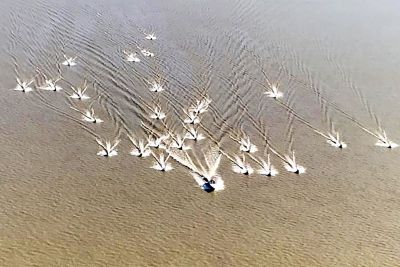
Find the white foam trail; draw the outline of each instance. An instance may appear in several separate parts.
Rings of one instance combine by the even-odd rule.
[[[64,60],[61,64],[65,66],[71,67],[76,65],[76,62],[75,61],[77,57],[76,56],[74,57],[67,57],[64,53],[65,62]]]
[[[141,49],[139,46],[138,48],[144,57],[153,57],[155,56],[154,53],[153,53],[146,49]]]
[[[145,39],[150,40],[156,40],[157,38],[155,34],[156,33],[150,33],[146,35],[145,38]]]
[[[290,172],[294,173],[299,174],[305,173],[306,169],[302,166],[297,164],[295,156],[295,152],[293,150],[292,155],[292,157],[288,156],[290,155],[285,155],[286,159],[286,163],[284,165],[285,169]]]
[[[276,99],[281,98],[283,97],[283,93],[279,91],[277,86],[273,85],[272,85],[268,91],[264,92],[268,97]]]
[[[220,153],[233,163],[235,166],[237,161],[233,158],[220,147],[219,146],[219,142],[214,138],[213,137],[211,132],[200,122],[199,125],[204,131],[207,135],[210,140],[218,147]],[[269,147],[270,151],[279,158],[286,163],[288,163],[287,162],[286,158],[282,155],[275,149],[272,146],[269,142],[269,141],[268,137],[264,134],[262,132],[257,124],[252,120],[251,121],[258,131],[262,133],[262,136]],[[206,98],[207,108],[211,101],[210,99]],[[234,138],[230,136],[234,141],[239,142],[239,140]],[[247,154],[250,155],[251,157],[251,154]]]
[[[166,114],[162,111],[160,107],[156,107],[152,109],[152,113],[149,114],[149,116],[151,119],[162,120],[166,117]]]
[[[173,136],[172,137],[173,140],[170,145],[173,149],[174,148],[181,150],[190,150],[191,148],[191,147],[185,144],[186,136],[186,135],[175,134],[177,135]]]
[[[267,161],[266,162],[263,158],[261,161],[261,169],[258,170],[258,173],[265,176],[275,176],[279,173],[273,165],[271,164],[270,160],[270,156],[268,153],[267,157]]]
[[[138,140],[138,142],[133,136],[129,135],[128,136],[128,137],[133,145],[134,145],[134,147],[131,151],[130,154],[134,156],[141,157],[147,157],[151,155],[151,152],[149,144],[142,140]]]
[[[17,80],[17,86],[12,90],[17,91],[19,91],[25,93],[33,91],[32,87],[29,86],[34,82],[34,79],[30,80],[29,82],[23,81],[21,81],[18,77]]]
[[[58,81],[62,79],[60,78],[54,81],[51,79],[46,79],[45,81],[45,85],[38,88],[40,89],[50,91],[61,91],[62,89],[62,87],[58,85],[57,84]]]
[[[377,132],[377,136],[378,140],[375,145],[378,146],[389,148],[391,149],[394,148],[398,147],[399,145],[389,140],[387,136],[385,131],[381,129],[380,131],[382,132],[378,133]]]
[[[189,169],[194,179],[201,189],[207,192],[220,191],[224,189],[225,185],[223,180],[221,176],[217,173],[222,157],[221,153],[219,152],[219,148],[211,147],[204,153],[204,157],[206,166],[205,168],[199,161],[200,167],[199,169],[196,165],[186,152],[182,151],[174,150],[168,150],[168,151],[172,158],[181,164]]]
[[[90,98],[89,96],[85,94],[86,90],[88,89],[87,82],[85,79],[84,83],[85,84],[81,87],[76,88],[72,86],[69,87],[73,90],[73,94],[69,96],[71,97],[70,98],[81,100],[85,100]]]
[[[185,126],[184,126],[187,131],[185,137],[187,139],[193,140],[195,141],[199,141],[205,139],[205,136],[192,126],[187,127]]]
[[[385,140],[382,135],[381,133],[374,133],[353,117],[341,109],[338,105],[333,102],[330,101],[323,96],[319,91],[314,89],[314,85],[310,85],[303,81],[298,80],[295,76],[291,75],[291,78],[294,78],[296,82],[300,84],[306,88],[310,88],[318,97],[323,103],[331,107],[340,114],[352,122],[361,129],[370,135],[373,136],[379,140],[375,143],[376,146],[380,146],[390,148],[396,148],[398,145],[395,143],[390,142],[390,140]]]
[[[205,98],[200,100],[196,100],[196,103],[193,105],[189,107],[188,112],[192,112],[195,114],[199,114],[203,113],[207,111],[209,106],[212,101],[212,100],[207,97]]]
[[[232,170],[236,173],[247,175],[251,175],[254,171],[254,170],[245,160],[245,156],[243,155],[241,159],[240,157],[236,155],[234,156],[235,160],[232,166]]]
[[[70,95],[70,98],[81,100],[85,100],[90,98],[89,96],[81,93],[72,93],[74,94]]]
[[[76,108],[71,106],[70,108],[76,111],[82,115],[82,120],[87,122],[96,123],[101,123],[104,121],[96,116],[93,108],[88,109],[83,112]]]
[[[207,192],[211,192],[216,191],[216,192],[221,191],[225,189],[225,185],[223,180],[221,176],[217,175],[214,176],[209,179],[202,176],[197,173],[193,172],[191,172],[191,174],[196,182],[200,187],[203,190]]]
[[[184,108],[183,111],[185,113],[186,117],[184,120],[184,123],[189,124],[199,124],[200,122],[200,118],[198,114],[199,114],[192,111],[186,111]]]
[[[156,92],[157,93],[161,92],[165,90],[161,83],[159,83],[155,81],[154,80],[151,84],[150,82],[148,83],[152,86],[148,89],[152,92]]]
[[[258,151],[258,150],[257,146],[251,143],[249,136],[246,135],[242,138],[241,138],[239,142],[240,146],[240,151],[248,153],[254,153]]]
[[[161,135],[158,137],[153,134],[154,135],[150,135],[147,140],[149,146],[158,149],[166,149],[166,146],[165,141],[169,139],[169,135]]]
[[[125,53],[126,55],[126,61],[129,62],[140,63],[141,61],[137,54],[138,53]]]
[[[162,153],[157,156],[153,153],[151,153],[156,161],[157,162],[150,167],[156,170],[165,172],[169,171],[173,169],[172,165],[168,162],[167,162],[170,156],[169,153],[166,158],[165,155]]]
[[[347,147],[347,144],[341,140],[338,132],[334,132],[332,133],[328,133],[329,139],[327,141],[331,146],[342,149]]]
[[[97,155],[107,157],[112,157],[118,155],[117,147],[120,142],[120,140],[118,139],[113,142],[113,144],[112,145],[110,141],[104,141],[97,139],[96,138],[96,142],[97,142],[101,149],[97,154]]]

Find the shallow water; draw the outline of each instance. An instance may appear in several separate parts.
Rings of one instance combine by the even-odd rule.
[[[3,211],[0,215],[0,266],[369,266],[400,266],[400,216],[398,166],[399,151],[374,146],[376,138],[361,129],[359,124],[374,132],[382,126],[393,141],[400,142],[398,111],[400,72],[399,2],[394,0],[376,1],[228,1],[110,1],[100,0],[78,1],[6,1],[0,2],[0,79],[2,96],[0,100],[0,143],[3,153],[0,162],[0,204]],[[280,157],[272,156],[272,162],[280,172],[277,177],[245,176],[231,172],[231,162],[224,156],[219,171],[225,182],[225,191],[209,194],[201,191],[185,167],[171,160],[174,170],[165,174],[151,169],[152,160],[131,157],[127,131],[145,137],[139,123],[147,120],[147,105],[157,101],[167,112],[166,125],[177,131],[181,130],[175,113],[206,94],[214,101],[202,121],[214,140],[231,156],[238,153],[239,146],[229,138],[245,131],[258,147],[260,157],[265,151],[265,136],[281,156],[295,149],[298,162],[307,168],[307,172],[299,176],[286,172]],[[60,83],[68,91],[68,83],[77,86],[87,78],[94,108],[105,123],[97,125],[84,124],[69,105],[84,108],[86,104],[71,100],[62,92],[35,91],[27,94],[12,91],[16,75],[28,80],[40,71],[52,77],[58,76],[58,68],[67,82]],[[99,158],[95,136],[113,139],[118,134],[122,139],[117,157]],[[331,147],[315,130],[327,133],[330,120],[350,147],[340,150]],[[142,58],[141,64],[125,63],[123,50],[135,50],[137,44],[155,53],[154,59]],[[284,107],[262,94],[267,84],[265,74],[274,83],[279,82]],[[153,97],[145,80],[157,77],[165,81],[166,91]],[[76,68],[56,66],[63,60],[63,54],[78,56]],[[144,32],[154,31],[159,38],[153,42],[144,39]],[[210,143],[209,139],[195,146],[195,154]],[[44,81],[37,75],[35,84]]]

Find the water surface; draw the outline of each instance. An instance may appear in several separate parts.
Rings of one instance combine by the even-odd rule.
[[[100,0],[78,1],[8,1],[0,2],[0,79],[2,96],[0,100],[0,143],[3,152],[0,161],[0,204],[3,211],[0,216],[0,266],[400,266],[400,216],[398,168],[399,151],[375,147],[376,138],[362,130],[355,121],[374,131],[382,127],[393,140],[400,142],[398,108],[400,73],[399,2],[394,0],[376,1],[227,1],[110,1]],[[281,173],[276,177],[242,176],[231,172],[231,162],[224,157],[219,172],[224,178],[226,189],[215,194],[208,194],[200,190],[186,168],[173,161],[174,170],[165,174],[151,169],[152,159],[132,158],[126,132],[145,137],[139,123],[147,120],[147,104],[159,102],[169,115],[166,122],[174,131],[181,129],[175,113],[206,94],[213,100],[210,111],[204,114],[203,123],[225,151],[231,155],[238,153],[238,145],[229,138],[243,129],[260,149],[259,156],[263,155],[266,137],[281,155],[295,149],[299,162],[307,168],[307,173],[300,176],[286,172],[282,160],[273,155],[272,160]],[[15,86],[15,77],[32,78],[39,70],[55,78],[64,55],[78,56],[76,68],[60,67],[61,73],[70,84],[80,85],[86,77],[89,83],[88,94],[96,98],[94,106],[105,122],[100,125],[84,124],[69,107],[72,103],[84,108],[61,93],[40,91],[24,94],[9,90]],[[294,116],[299,116],[319,131],[328,132],[331,120],[349,145],[347,149],[339,150],[329,146],[324,138]],[[119,156],[107,159],[97,156],[96,136],[113,138],[122,135]],[[149,49],[157,55],[153,59],[143,58],[140,65],[124,62],[124,50],[135,50],[137,45]],[[265,74],[273,82],[279,82],[284,95],[282,100],[292,113],[264,95],[267,83]],[[150,94],[145,79],[162,78],[168,90],[157,96]],[[155,42],[146,41],[143,33],[153,31],[159,36]]]

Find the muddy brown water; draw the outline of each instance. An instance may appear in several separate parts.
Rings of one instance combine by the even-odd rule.
[[[359,124],[374,132],[382,127],[394,142],[400,142],[398,107],[400,75],[399,1],[390,0],[378,1],[226,1],[132,1],[78,0],[18,1],[5,0],[0,2],[0,85],[0,142],[2,153],[0,160],[0,266],[400,266],[400,212],[399,151],[375,146],[376,138],[360,128]],[[140,123],[147,120],[148,104],[159,103],[167,112],[166,124],[174,131],[182,131],[178,117],[182,108],[207,94],[214,101],[201,120],[212,136],[229,155],[238,154],[238,146],[229,136],[245,131],[259,148],[258,156],[265,156],[265,136],[281,156],[294,149],[299,163],[307,168],[307,172],[300,176],[286,172],[280,158],[272,155],[272,162],[280,172],[277,177],[245,176],[231,172],[232,163],[225,156],[218,171],[225,181],[225,190],[210,194],[202,191],[184,166],[171,160],[174,170],[165,174],[151,169],[152,158],[140,159],[129,155],[131,146],[126,136],[127,131],[144,138]],[[65,80],[61,82],[63,92],[48,92],[35,89],[44,77],[36,76],[34,91],[26,94],[12,91],[17,75],[24,79],[32,78],[40,71],[51,77],[57,77],[60,70]],[[111,139],[120,134],[119,156],[108,158],[97,157],[96,136]],[[97,125],[84,124],[70,106],[85,107],[91,102],[104,123]],[[332,147],[315,130],[325,133],[329,130],[331,120],[349,147],[340,151]],[[80,85],[87,78],[91,100],[83,103],[68,98],[69,85]],[[156,53],[154,58],[143,58],[140,64],[125,63],[123,50],[136,51],[136,45]],[[291,112],[265,96],[266,76],[271,82],[279,84],[284,96],[281,100]],[[165,83],[166,91],[156,95],[150,93],[145,79],[159,78]],[[77,56],[77,66],[70,68],[58,65],[63,59],[63,54]],[[209,138],[193,148],[195,154],[212,142]],[[159,39],[153,41],[144,40],[144,33],[154,31]]]

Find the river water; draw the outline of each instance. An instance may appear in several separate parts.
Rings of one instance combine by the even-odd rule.
[[[267,0],[171,1],[41,0],[34,1],[4,0],[0,2],[0,88],[0,144],[2,149],[0,187],[0,266],[400,266],[400,209],[399,150],[375,146],[377,133],[385,130],[390,140],[400,142],[398,107],[400,75],[400,2],[392,0],[376,1]],[[126,133],[145,138],[142,122],[158,132],[182,133],[183,109],[206,95],[212,100],[208,111],[202,115],[200,131],[208,138],[197,143],[187,141],[193,148],[189,155],[202,161],[202,152],[211,146],[224,152],[218,171],[225,183],[225,190],[209,194],[201,190],[186,167],[171,158],[172,172],[158,172],[152,168],[153,158],[138,158],[128,154],[132,147]],[[245,133],[259,149],[254,155],[257,160],[271,153],[271,162],[279,171],[278,176],[242,175],[233,172],[231,159],[240,152],[235,140]],[[96,138],[112,139],[121,138],[116,158],[99,157]],[[295,150],[298,163],[306,168],[306,173],[299,175],[285,171],[283,156]],[[85,123],[70,106],[83,110],[90,105],[104,122],[100,124]],[[60,93],[37,89],[44,81],[43,74],[54,79],[62,74]],[[327,144],[326,135],[333,126],[349,147],[342,150]],[[81,101],[68,97],[72,92],[70,86],[79,86],[87,79],[89,100]],[[23,93],[11,90],[16,84],[16,77],[26,80],[34,78],[32,93]],[[152,122],[147,113],[158,104],[168,115],[162,122]],[[276,100],[265,95],[269,83],[278,85],[283,97]],[[162,81],[165,92],[151,93],[147,81]],[[126,62],[124,52],[138,52],[141,63]],[[65,55],[76,57],[77,65],[72,67],[60,65]],[[143,57],[137,47],[148,49],[156,55],[152,58]],[[158,40],[145,40],[145,34],[155,32]],[[247,156],[247,161],[257,170],[257,163]]]

